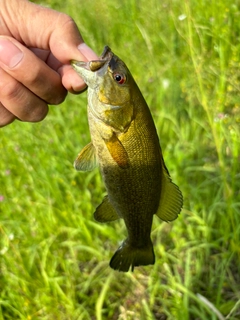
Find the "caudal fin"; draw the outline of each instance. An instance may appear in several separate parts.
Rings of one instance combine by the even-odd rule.
[[[129,271],[129,267],[133,271],[135,266],[146,265],[154,264],[155,260],[155,258],[152,243],[145,247],[137,248],[130,245],[125,241],[114,254],[110,262],[110,267],[116,270],[125,272]]]

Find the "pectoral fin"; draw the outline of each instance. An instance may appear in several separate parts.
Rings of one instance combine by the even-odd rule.
[[[182,194],[178,186],[173,183],[164,162],[163,163],[163,164],[162,187],[160,200],[158,210],[156,214],[159,218],[165,221],[171,221],[176,219],[182,208],[183,203],[183,199]]]
[[[79,154],[76,159],[74,163],[74,166],[77,171],[90,171],[97,167],[97,163],[95,149],[91,141],[90,143],[85,146]]]
[[[121,142],[115,134],[115,132],[109,140],[105,140],[105,143],[111,155],[114,160],[118,165],[120,167],[124,169],[128,167],[129,167],[129,160],[127,152]]]
[[[100,222],[107,222],[116,220],[120,218],[115,210],[109,201],[109,200],[108,196],[105,196],[101,204],[97,207],[95,212],[94,213],[94,219]]]

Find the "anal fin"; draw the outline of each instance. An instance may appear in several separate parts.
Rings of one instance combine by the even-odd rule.
[[[97,207],[95,212],[94,213],[94,219],[100,222],[107,222],[116,220],[120,218],[116,211],[110,202],[108,196],[105,196],[101,204]]]

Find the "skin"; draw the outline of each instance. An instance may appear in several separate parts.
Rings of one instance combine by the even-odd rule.
[[[48,104],[52,104],[56,105],[60,103],[65,99],[67,92],[78,93],[85,89],[86,85],[82,79],[74,72],[70,65],[70,60],[73,59],[85,61],[98,59],[97,55],[85,44],[74,21],[67,15],[32,3],[26,0],[0,0],[0,117],[0,128],[12,122],[16,119],[33,122],[40,121],[47,115],[48,109]]]

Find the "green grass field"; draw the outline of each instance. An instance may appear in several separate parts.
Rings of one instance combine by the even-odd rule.
[[[94,221],[93,212],[104,196],[105,190],[98,170],[88,173],[77,173],[72,165],[80,149],[89,142],[86,108],[86,92],[78,96],[69,95],[63,105],[51,107],[47,119],[37,124],[16,122],[0,130],[0,320],[22,320],[43,319],[75,320],[86,319],[143,320],[147,319],[168,320],[230,320],[240,319],[240,23],[240,8],[231,1],[181,0],[164,1],[152,0],[146,1],[122,0],[115,1],[45,0],[43,4],[69,14],[75,19],[87,44],[100,54],[106,43],[126,62],[147,101],[153,115],[159,135],[165,160],[174,182],[179,185],[184,197],[184,207],[178,219],[171,223],[160,222],[158,218],[154,218],[152,233],[156,257],[155,266],[137,267],[133,273],[121,273],[113,271],[108,265],[110,258],[127,234],[123,221],[101,224]]]

